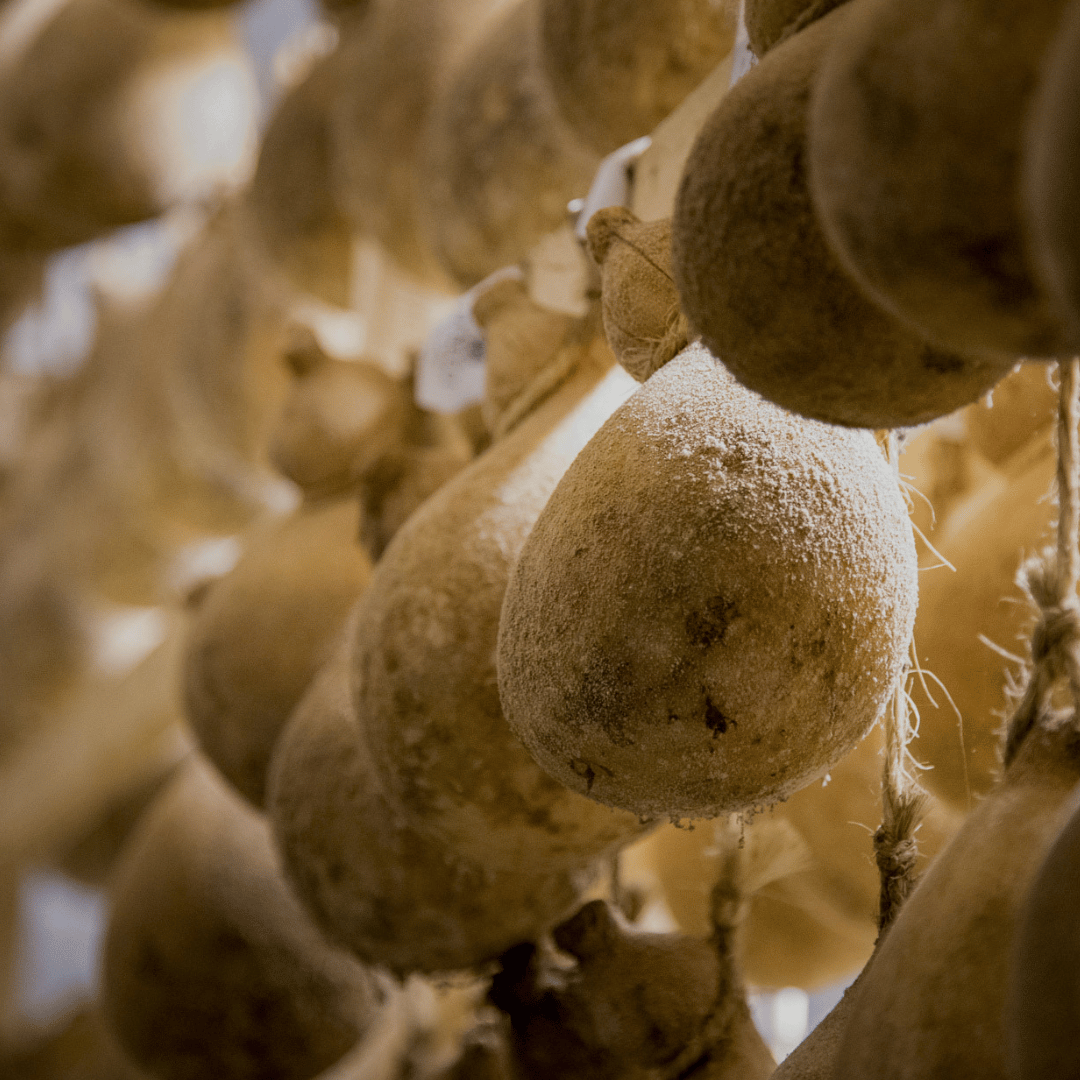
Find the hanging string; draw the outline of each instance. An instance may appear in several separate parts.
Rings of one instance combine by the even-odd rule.
[[[1004,762],[1007,767],[1032,729],[1052,711],[1054,689],[1065,679],[1069,684],[1074,712],[1080,714],[1080,609],[1076,593],[1080,569],[1080,397],[1080,359],[1076,358],[1058,363],[1060,385],[1057,418],[1057,463],[1056,482],[1059,508],[1056,545],[1029,562],[1021,569],[1020,580],[1037,608],[1040,616],[1031,636],[1031,664],[1022,693],[1006,729]]]
[[[1058,447],[1057,480],[1059,511],[1057,534],[1059,571],[1065,595],[1075,600],[1078,580],[1080,576],[1080,498],[1077,491],[1080,486],[1080,431],[1077,426],[1080,415],[1080,358],[1075,358],[1059,365],[1060,387],[1058,405],[1057,429]]]
[[[906,685],[908,674],[906,670],[899,681],[885,713],[885,749],[882,782],[883,815],[881,824],[874,834],[875,856],[880,876],[879,929],[883,930],[889,925],[915,885],[915,866],[918,855],[916,834],[926,797],[914,780],[909,745],[913,735]],[[899,484],[899,446],[896,432],[889,432],[887,439],[887,454]]]
[[[713,930],[710,940],[718,959],[719,971],[715,997],[711,1011],[700,1029],[686,1042],[677,1055],[657,1072],[657,1080],[678,1080],[689,1075],[704,1075],[711,1052],[729,1042],[733,1023],[744,1000],[741,982],[734,960],[735,935],[749,913],[750,893],[746,880],[747,858],[743,822],[737,814],[714,822],[714,836],[718,851],[718,874],[710,894],[710,919]]]
[[[811,0],[810,4],[794,19],[786,26],[773,47],[780,44],[796,34],[812,23],[822,18],[836,8],[841,6],[849,0]]]

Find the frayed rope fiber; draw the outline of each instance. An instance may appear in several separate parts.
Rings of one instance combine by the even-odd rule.
[[[1080,562],[1080,358],[1059,363],[1060,387],[1057,426],[1058,461],[1056,478],[1059,508],[1056,548],[1047,549],[1041,556],[1028,562],[1021,570],[1020,580],[1040,614],[1031,638],[1031,663],[1020,699],[1007,726],[1003,758],[1007,767],[1032,729],[1052,712],[1051,697],[1059,682],[1069,681],[1074,715],[1080,715],[1080,605],[1076,593]]]
[[[916,784],[908,767],[911,760],[908,746],[912,738],[905,672],[901,677],[885,715],[885,758],[882,777],[883,821],[874,834],[874,848],[880,879],[878,925],[881,932],[889,926],[915,885],[915,867],[918,856],[916,833],[927,797]],[[896,432],[890,432],[887,441],[888,458],[894,469],[899,483],[899,442]]]

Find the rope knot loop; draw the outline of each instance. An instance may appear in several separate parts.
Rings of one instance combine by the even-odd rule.
[[[1030,730],[1052,713],[1053,695],[1058,684],[1067,680],[1073,704],[1074,722],[1080,717],[1080,604],[1077,599],[1077,586],[1080,581],[1080,357],[1058,363],[1060,381],[1057,424],[1057,458],[1056,483],[1058,502],[1057,545],[1023,567],[1017,579],[1036,605],[1040,616],[1031,636],[1031,668],[1005,730],[1003,757],[1006,767],[1011,763]]]
[[[1041,608],[1039,620],[1032,634],[1031,643],[1032,660],[1035,664],[1047,666],[1049,675],[1056,678],[1069,676],[1080,641],[1080,606],[1075,598],[1070,597],[1056,604]]]

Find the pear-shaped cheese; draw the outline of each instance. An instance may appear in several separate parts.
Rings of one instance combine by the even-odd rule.
[[[572,316],[544,308],[530,297],[524,281],[516,277],[502,277],[480,290],[473,303],[473,316],[485,333],[485,383],[482,413],[487,429],[495,435],[529,409],[529,388],[536,388],[538,379],[555,358],[576,323]]]
[[[809,98],[819,67],[858,5],[845,4],[775,48],[724,97],[699,134],[684,171],[673,220],[674,271],[683,310],[691,326],[743,384],[788,409],[828,422],[867,427],[898,427],[925,422],[977,399],[1010,370],[1011,359],[943,352],[870,301],[831,252],[812,205],[807,171]]]
[[[1072,812],[1037,873],[1020,912],[1006,1007],[1007,1041],[1012,1077],[1063,1078],[1080,1073],[1080,1049],[1075,1038],[1076,1017],[1080,1014],[1080,922],[1077,897],[1080,886],[1080,814],[1076,792],[1071,799]]]
[[[600,157],[580,140],[561,115],[542,71],[539,55],[537,11],[533,0],[518,0],[490,24],[455,73],[431,114],[422,152],[423,184],[417,195],[424,232],[444,269],[459,284],[472,285],[503,266],[520,261],[541,238],[566,222],[568,201],[587,192]]]
[[[0,68],[0,231],[5,249],[47,251],[87,241],[116,228],[160,214],[176,201],[203,198],[239,183],[249,166],[255,139],[256,95],[252,69],[226,13],[179,13],[118,0],[69,0],[57,6],[24,46]],[[212,114],[207,109],[206,96],[214,94]]]
[[[490,998],[510,1015],[515,1059],[524,1080],[540,1080],[569,1074],[584,1080],[612,1080],[674,1074],[704,1080],[763,1080],[773,1072],[774,1061],[752,1022],[738,975],[724,944],[675,933],[648,932],[629,925],[604,901],[594,900],[553,931],[554,942],[576,962],[570,969],[528,944],[504,957],[502,972],[493,981]]]
[[[738,12],[738,0],[654,0],[646,4],[635,0],[540,0],[544,68],[561,111],[575,128],[599,153],[608,153],[638,137],[649,134],[732,51]]]
[[[963,353],[996,352],[1012,357],[1051,357],[1080,350],[1078,329],[1067,326],[1038,278],[1025,232],[1021,198],[1025,130],[1047,52],[1068,5],[1066,0],[1044,0],[1037,4],[991,0],[871,0],[846,6],[844,24],[814,86],[807,165],[815,205],[828,241],[844,265],[877,302],[943,348]]]
[[[226,1080],[308,1080],[337,1060],[363,1035],[378,1011],[380,992],[372,973],[352,957],[327,945],[305,914],[282,876],[265,821],[221,782],[205,764],[196,759],[183,770],[143,820],[122,857],[112,888],[112,908],[105,950],[103,996],[107,1019],[132,1059],[160,1080],[196,1080],[210,1075]]]
[[[819,776],[862,738],[880,714],[906,660],[917,597],[915,546],[899,489],[872,435],[810,422],[772,406],[738,385],[706,349],[695,344],[655,374],[600,430],[560,483],[522,551],[507,591],[499,637],[499,683],[503,708],[513,729],[552,777],[592,799],[648,817],[712,817],[775,802]]]
[[[301,488],[308,499],[340,498],[350,494],[365,477],[386,467],[386,463],[402,456],[417,411],[412,399],[412,388],[407,380],[393,378],[372,361],[345,361],[327,356],[312,335],[298,330],[286,357],[294,377],[288,395],[268,439],[273,465]]]
[[[569,911],[593,876],[590,867],[553,867],[541,860],[523,860],[516,866],[467,854],[432,832],[432,822],[389,794],[368,750],[353,710],[351,687],[351,635],[344,636],[333,659],[322,669],[278,742],[273,761],[268,805],[276,838],[292,882],[303,902],[330,936],[367,961],[399,973],[453,971],[487,963],[518,942],[536,939]]]
[[[446,284],[445,276],[419,229],[416,214],[424,180],[419,161],[420,146],[433,109],[445,94],[448,79],[493,14],[507,6],[508,0],[372,0],[369,12],[345,26],[339,50],[343,75],[333,113],[337,195],[339,203],[361,235],[374,239],[406,270],[436,284]]]
[[[1073,197],[1080,169],[1080,14],[1075,3],[1065,11],[1042,62],[1040,83],[1027,118],[1023,186],[1027,232],[1031,255],[1039,277],[1070,330],[1070,341],[1080,339],[1080,213]]]
[[[349,307],[352,257],[352,227],[338,206],[332,178],[334,160],[331,115],[344,73],[340,52],[322,58],[299,84],[291,88],[280,102],[263,137],[257,167],[246,197],[249,228],[272,265],[281,271],[293,286],[340,307]]]
[[[388,794],[449,849],[497,872],[546,865],[553,869],[584,865],[640,830],[636,816],[615,812],[572,793],[537,766],[506,723],[499,702],[494,656],[503,596],[515,560],[556,484],[583,446],[632,389],[633,381],[616,367],[602,377],[584,345],[577,344],[577,369],[517,426],[428,501],[399,532],[379,562],[358,608],[353,660],[357,722]]]
[[[183,252],[163,292],[143,305],[101,307],[94,346],[75,377],[64,381],[35,437],[18,482],[12,485],[0,546],[21,545],[19,578],[29,587],[29,560],[50,568],[122,603],[152,606],[177,588],[176,557],[180,550],[211,535],[234,534],[254,518],[294,504],[295,489],[269,468],[267,438],[288,386],[283,358],[285,312],[245,256],[234,207],[217,214]]]
[[[184,674],[185,711],[206,754],[232,784],[258,807],[265,798],[266,775],[275,740],[321,665],[328,660],[348,614],[369,580],[372,562],[360,543],[360,514],[357,499],[340,499],[305,509],[255,539],[233,570],[213,584],[195,616],[189,635]]]
[[[1005,1007],[1009,977],[1021,909],[1041,862],[1070,813],[1072,793],[1080,779],[1080,744],[1070,722],[1032,729],[999,785],[977,807],[952,842],[928,870],[884,936],[857,990],[833,1080],[943,1080],[964,1077],[1003,1080],[1011,1076],[1006,1055]]]

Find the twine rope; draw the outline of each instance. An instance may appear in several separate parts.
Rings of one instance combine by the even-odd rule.
[[[842,6],[848,0],[812,0],[809,6],[786,26],[775,43],[774,48],[799,32],[815,21],[822,18],[836,8]]]
[[[666,317],[664,333],[659,337],[643,337],[638,339],[653,347],[653,369],[657,370],[666,364],[687,347],[690,339],[689,323],[676,298]],[[633,251],[658,273],[674,286],[674,277],[664,267],[649,256],[640,245],[636,243],[614,226],[611,231],[615,239]]]
[[[906,686],[909,672],[904,670],[885,713],[885,751],[882,778],[883,820],[872,838],[880,880],[879,909],[878,917],[879,931],[889,926],[915,885],[915,867],[918,856],[916,834],[926,797],[913,778],[909,744],[913,736]],[[899,444],[896,432],[889,432],[887,439],[887,455],[899,485]]]
[[[719,871],[710,895],[710,920],[713,928],[710,940],[719,962],[716,995],[711,1009],[702,1026],[687,1042],[677,1055],[660,1070],[658,1080],[682,1080],[703,1071],[712,1053],[722,1046],[729,1036],[743,990],[734,962],[734,939],[738,928],[748,913],[750,903],[745,882],[746,855],[742,838],[742,822],[736,815],[715,821],[715,838],[720,851]]]
[[[1080,357],[1058,363],[1060,383],[1056,426],[1057,446],[1056,484],[1058,500],[1057,544],[1023,566],[1018,578],[1040,614],[1031,637],[1031,664],[1021,696],[1007,725],[1003,758],[1007,767],[1033,728],[1052,713],[1052,695],[1061,681],[1068,681],[1074,714],[1080,715],[1080,604],[1077,599],[1077,585],[1080,574]]]

